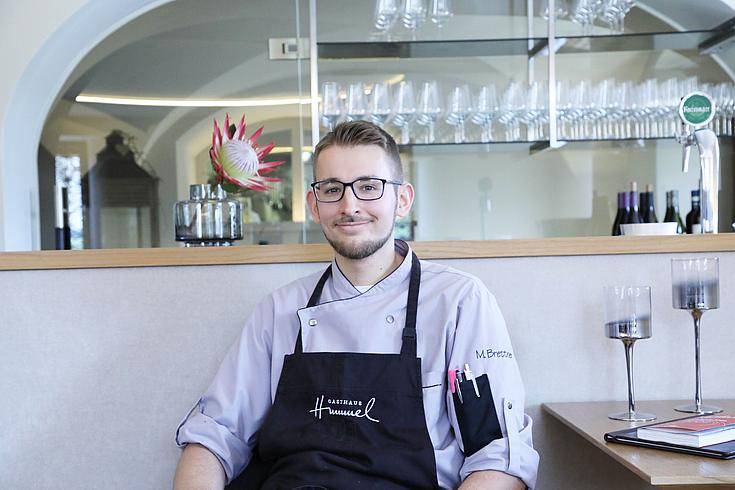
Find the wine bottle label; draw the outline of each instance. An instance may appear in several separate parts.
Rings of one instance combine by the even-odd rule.
[[[692,224],[692,234],[701,234],[702,229],[702,225],[700,224]]]

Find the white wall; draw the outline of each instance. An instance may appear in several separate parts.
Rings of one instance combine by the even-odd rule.
[[[321,263],[229,266],[0,272],[0,420],[0,489],[96,488],[154,490],[169,488],[179,452],[174,443],[175,427],[207,386],[225,352],[237,336],[247,315],[266,292],[322,267]],[[534,440],[542,458],[538,489],[648,489],[644,482],[540,411],[543,402],[618,400],[623,411],[627,394],[623,344],[603,337],[602,285],[619,284],[652,285],[653,337],[636,344],[636,391],[639,409],[645,409],[645,400],[694,398],[693,328],[688,313],[671,308],[670,254],[647,255],[447,260],[443,262],[479,276],[496,296],[508,326],[527,392],[527,410],[534,419]],[[732,319],[735,305],[735,252],[712,254],[720,257],[721,308],[704,314],[701,342],[704,399],[735,398]],[[217,295],[206,292],[215,283]]]

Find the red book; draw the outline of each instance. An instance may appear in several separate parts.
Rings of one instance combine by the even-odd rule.
[[[735,440],[735,414],[721,413],[720,414],[706,415],[684,418],[638,428],[637,433],[638,438],[647,440],[664,442],[688,446],[701,447],[720,443]]]

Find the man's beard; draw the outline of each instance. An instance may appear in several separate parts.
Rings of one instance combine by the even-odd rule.
[[[395,219],[392,227],[384,237],[377,239],[364,241],[360,243],[352,244],[343,243],[336,239],[332,239],[324,232],[325,237],[336,253],[346,258],[353,260],[360,260],[368,257],[372,255],[382,247],[393,237],[393,228],[395,224]]]

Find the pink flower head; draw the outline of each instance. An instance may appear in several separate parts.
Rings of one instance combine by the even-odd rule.
[[[257,144],[257,140],[263,131],[263,126],[246,139],[245,130],[244,115],[239,124],[230,126],[229,115],[227,113],[222,132],[219,127],[216,118],[214,122],[214,129],[211,148],[209,153],[212,165],[220,180],[228,182],[239,187],[261,191],[271,189],[265,183],[270,182],[280,182],[281,179],[266,177],[262,176],[272,171],[275,167],[284,163],[283,161],[273,162],[264,162],[263,158],[275,147],[274,141],[262,147]]]

